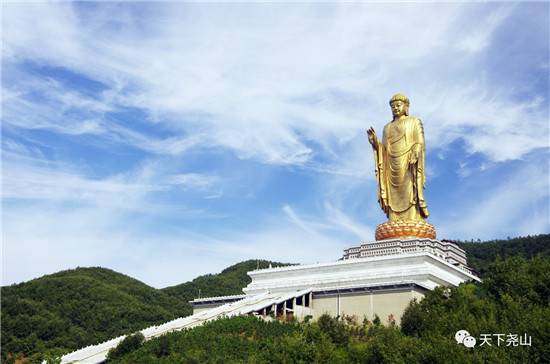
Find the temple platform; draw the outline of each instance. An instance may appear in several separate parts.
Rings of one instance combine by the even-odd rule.
[[[235,300],[268,292],[273,294],[298,292],[308,290],[311,294],[308,314],[315,319],[324,313],[336,316],[350,315],[371,320],[378,315],[384,322],[390,315],[398,324],[404,310],[412,299],[421,299],[426,291],[431,290],[438,286],[456,286],[465,281],[480,281],[475,272],[466,266],[466,257],[464,252],[455,242],[419,238],[406,240],[395,239],[364,243],[344,250],[344,258],[333,262],[299,265],[264,269],[247,272],[253,281],[243,289],[245,296],[235,296]],[[227,297],[192,300],[196,313],[227,302]],[[293,303],[288,302],[283,313],[293,312]]]

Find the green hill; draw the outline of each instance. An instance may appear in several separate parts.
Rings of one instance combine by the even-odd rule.
[[[159,290],[151,287],[137,280],[105,268],[78,268],[59,272],[16,285],[2,287],[1,304],[2,331],[1,344],[3,361],[8,353],[22,355],[29,357],[36,353],[43,353],[51,349],[73,350],[98,343],[157,324],[190,315],[193,307],[188,302],[196,298],[200,288],[202,297],[242,294],[242,289],[251,281],[246,272],[258,268],[266,268],[270,264],[277,266],[284,264],[265,261],[249,260],[229,267],[219,273],[199,277],[190,282]]]
[[[49,275],[23,283],[2,288],[2,355],[9,353],[24,353],[28,355],[55,347],[59,348],[74,349],[104,341],[128,332],[132,332],[160,322],[168,321],[189,312],[187,305],[161,291],[148,286],[137,280],[105,268],[77,268]]]
[[[460,242],[460,247],[466,251],[469,266],[478,271],[482,271],[491,263],[497,259],[497,257],[503,258],[520,255],[520,254],[528,258],[539,255],[543,257],[550,257],[550,234],[540,234],[542,235],[529,236],[503,240],[494,240],[483,242]]]

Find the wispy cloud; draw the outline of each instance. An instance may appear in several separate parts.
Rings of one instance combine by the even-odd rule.
[[[506,120],[527,116],[539,125],[546,120],[527,104],[508,105],[513,94],[507,89],[493,89],[493,85],[456,83],[456,76],[444,72],[449,66],[440,62],[443,51],[475,65],[475,59],[485,47],[475,46],[454,48],[448,38],[461,17],[478,7],[453,5],[435,8],[428,4],[405,7],[395,4],[374,7],[363,4],[340,6],[325,4],[325,9],[294,5],[294,12],[276,17],[277,27],[266,26],[282,4],[249,4],[246,8],[254,13],[254,19],[239,23],[226,16],[227,10],[237,18],[244,14],[240,7],[229,4],[210,6],[207,12],[196,4],[165,4],[153,13],[162,19],[161,23],[145,22],[143,30],[137,31],[136,7],[119,4],[102,9],[103,20],[93,23],[77,5],[55,4],[47,6],[50,17],[39,16],[46,5],[35,5],[6,25],[7,36],[19,41],[7,42],[7,53],[61,67],[104,83],[107,87],[96,100],[85,100],[82,95],[70,90],[58,90],[61,82],[49,79],[40,87],[53,90],[43,94],[51,102],[49,111],[42,109],[37,111],[59,123],[68,106],[100,111],[129,106],[144,110],[153,122],[166,124],[180,139],[150,139],[131,130],[125,130],[126,140],[150,151],[182,153],[193,147],[211,145],[235,150],[240,157],[280,164],[301,163],[314,157],[308,142],[312,141],[325,148],[317,152],[330,152],[330,140],[347,140],[352,129],[364,127],[364,119],[371,117],[381,124],[387,120],[389,114],[378,106],[374,114],[370,111],[373,101],[383,105],[398,83],[413,86],[417,81],[414,76],[396,78],[395,68],[413,72],[420,67],[448,80],[444,94],[439,84],[428,87],[422,81],[422,99],[430,101],[440,109],[444,105],[446,129],[432,128],[431,132],[435,141],[459,138],[467,126],[487,135],[486,129],[497,128],[497,133],[490,133],[497,143],[472,143],[474,150],[488,154],[493,158],[515,158],[526,150],[534,139],[532,133],[517,128],[512,131],[520,134],[521,146],[505,153],[490,148],[509,135],[499,132],[510,122],[503,123],[501,110],[506,112]],[[508,17],[513,6],[501,5],[490,8],[473,29],[462,29],[452,36],[468,43],[488,44],[494,32]],[[66,43],[61,50],[57,41],[40,42],[38,50],[34,46],[42,36],[42,28],[52,29]],[[100,127],[91,120],[84,120],[74,132],[92,131]],[[118,125],[103,125],[112,133],[123,132]],[[14,110],[13,114],[26,115],[22,110],[28,103]],[[38,22],[38,26],[30,27],[25,22]],[[38,121],[35,113],[26,119]],[[420,26],[429,18],[430,27]],[[329,15],[329,9],[337,9],[334,16]],[[389,11],[394,21],[388,23]],[[390,24],[401,24],[397,29]],[[407,32],[398,29],[416,29]]]
[[[387,100],[398,91],[411,98],[411,114],[423,118],[428,152],[428,186],[439,199],[428,202],[437,229],[453,238],[489,237],[548,232],[548,171],[540,165],[549,156],[548,95],[548,31],[548,3],[408,3],[168,2],[153,4],[145,2],[77,3],[3,3],[2,114],[4,262],[15,256],[28,256],[34,263],[33,274],[76,264],[108,265],[141,275],[134,267],[142,265],[154,284],[162,286],[164,268],[177,261],[185,278],[249,257],[302,262],[338,258],[342,248],[373,238],[374,227],[385,219],[377,204],[372,153],[364,130],[373,125],[379,133],[391,117]],[[3,269],[8,283],[29,276],[12,266]],[[471,188],[477,192],[472,200],[454,198]],[[122,268],[118,258],[128,250],[135,252]],[[63,252],[59,258],[48,256],[46,246]],[[55,260],[55,264],[41,262],[41,256]]]
[[[473,185],[470,190],[465,189],[460,197],[463,201],[453,213],[446,213],[440,221],[441,232],[447,236],[463,237],[461,239],[472,239],[476,238],[489,239],[494,238],[494,234],[498,229],[500,237],[533,235],[534,232],[548,232],[549,226],[550,201],[549,178],[550,172],[548,164],[541,163],[537,165],[526,165],[521,167],[514,173],[503,173],[502,180],[494,183],[494,188],[478,190]],[[539,157],[541,161],[547,159],[543,156]]]

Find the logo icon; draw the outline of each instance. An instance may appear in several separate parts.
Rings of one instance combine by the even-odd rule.
[[[455,335],[455,339],[457,342],[457,344],[462,344],[467,347],[469,348],[473,348],[476,344],[476,340],[474,337],[470,336],[469,332],[465,330],[458,330]]]

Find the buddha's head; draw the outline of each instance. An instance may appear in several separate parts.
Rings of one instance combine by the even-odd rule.
[[[402,94],[396,94],[391,98],[389,102],[394,118],[396,118],[404,115],[407,116],[409,115],[409,106],[410,102],[408,98]]]

